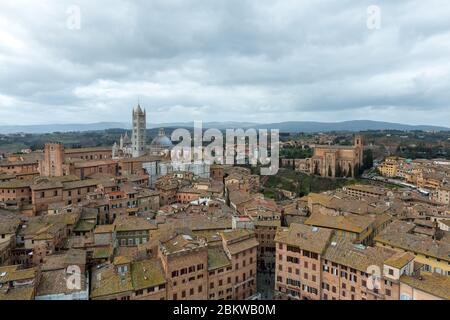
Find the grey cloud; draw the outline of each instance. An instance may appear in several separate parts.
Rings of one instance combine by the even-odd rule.
[[[91,122],[124,119],[138,99],[149,109],[151,121],[164,122],[200,119],[207,121],[246,120],[266,122],[290,120],[346,120],[356,118],[416,123],[425,120],[430,124],[449,125],[439,113],[446,114],[450,97],[450,20],[450,6],[446,0],[372,1],[285,0],[281,1],[181,1],[161,0],[128,2],[118,1],[78,1],[81,11],[81,30],[70,30],[66,27],[67,9],[73,1],[48,1],[38,5],[32,1],[11,1],[0,2],[0,123]],[[382,27],[378,30],[368,30],[366,26],[366,8],[375,3],[381,8]]]

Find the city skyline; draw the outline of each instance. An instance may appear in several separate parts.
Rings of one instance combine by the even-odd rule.
[[[154,1],[144,5],[79,1],[75,7],[70,1],[52,2],[38,8],[27,1],[2,1],[0,9],[0,125],[111,122],[130,118],[127,111],[139,101],[147,110],[149,123],[163,123],[193,121],[240,121],[266,123],[288,121],[322,121],[369,120],[447,126],[450,113],[448,106],[450,77],[449,47],[444,44],[450,40],[450,5],[437,0],[432,2],[410,1],[395,3],[380,0],[375,4],[379,10],[379,27],[369,28],[371,2],[290,1],[272,4],[234,1],[207,3]]]

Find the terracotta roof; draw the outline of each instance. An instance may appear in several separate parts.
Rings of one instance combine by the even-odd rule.
[[[355,245],[345,238],[339,238],[331,242],[328,246],[323,255],[324,259],[361,271],[366,272],[368,267],[372,265],[378,265],[382,270],[384,261],[396,253],[394,250],[392,250],[380,247],[367,247],[360,245]]]
[[[65,149],[64,152],[66,154],[70,154],[84,152],[96,152],[103,151],[112,152],[112,149],[109,147],[88,147],[84,148],[77,148]]]
[[[146,219],[141,217],[131,216],[118,216],[114,222],[116,232],[136,231],[141,230],[148,230],[155,229],[158,227],[157,226],[151,223]]]
[[[57,270],[47,271],[41,273],[39,284],[37,288],[36,296],[56,295],[61,294],[72,294],[78,291],[86,291],[86,278],[84,274],[80,274],[80,282],[81,286],[80,289],[69,289],[67,285],[67,275],[66,270],[62,269]]]
[[[0,189],[9,189],[26,188],[30,188],[31,184],[32,186],[32,181],[28,180],[27,180],[16,179],[7,181],[3,182],[0,182]]]
[[[450,277],[437,274],[423,274],[418,277],[403,275],[400,278],[400,282],[408,285],[414,288],[435,296],[443,299],[450,300]]]
[[[384,264],[400,269],[407,265],[410,261],[414,260],[414,255],[410,253],[406,252],[399,252],[394,255],[386,260]]]
[[[403,249],[412,252],[416,252],[424,255],[429,256],[449,262],[450,262],[450,243],[434,240],[431,237],[412,233],[415,227],[413,223],[397,220],[395,220],[388,225],[384,230],[375,237],[375,241],[384,244]]]
[[[298,247],[302,249],[317,253],[322,254],[330,240],[332,235],[332,230],[304,225],[295,223],[292,223],[289,228],[279,228],[276,234],[275,238],[275,242],[283,243],[289,245]]]
[[[305,224],[334,229],[348,231],[356,233],[361,233],[371,226],[374,222],[374,218],[370,216],[363,216],[349,213],[338,215],[334,215],[323,214],[319,212],[314,212],[305,222]]]
[[[231,243],[233,244],[227,244],[226,247],[232,256],[233,255],[242,252],[242,251],[257,247],[259,243],[254,237],[248,239],[237,242]]]

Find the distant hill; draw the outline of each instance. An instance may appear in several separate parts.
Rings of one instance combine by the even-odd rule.
[[[450,128],[437,126],[425,125],[410,125],[395,123],[366,120],[350,120],[352,121],[334,122],[291,121],[290,122],[270,123],[265,124],[245,122],[207,122],[203,123],[203,128],[213,128],[222,129],[231,128],[278,129],[283,132],[305,132],[309,133],[314,132],[345,131],[386,130],[390,130],[413,131],[417,130],[426,131],[450,131]],[[58,132],[87,131],[102,130],[115,128],[130,129],[132,124],[117,122],[100,122],[89,124],[59,124],[37,125],[28,125],[18,126],[12,125],[0,126],[0,134],[17,133],[45,133]],[[181,127],[192,127],[194,122],[179,122],[175,123],[148,124],[148,128],[153,128],[164,127],[168,128]]]
[[[0,134],[17,133],[41,133],[64,132],[87,131],[103,130],[114,128],[129,128],[131,124],[128,125],[123,123],[115,122],[97,122],[99,123],[83,124],[59,124],[37,125],[0,125]]]
[[[378,130],[389,130],[412,131],[420,130],[421,131],[450,131],[450,128],[437,126],[425,125],[408,125],[404,124],[366,120],[353,120],[349,121],[326,123],[322,122],[300,121],[287,122],[264,124],[258,125],[257,128],[267,128],[278,129],[285,132],[318,132],[341,131],[355,131]]]

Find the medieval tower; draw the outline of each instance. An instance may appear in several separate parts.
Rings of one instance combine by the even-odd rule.
[[[137,157],[141,156],[145,154],[146,132],[146,112],[142,110],[139,104],[133,111],[132,120],[133,127],[132,138],[132,156]]]

